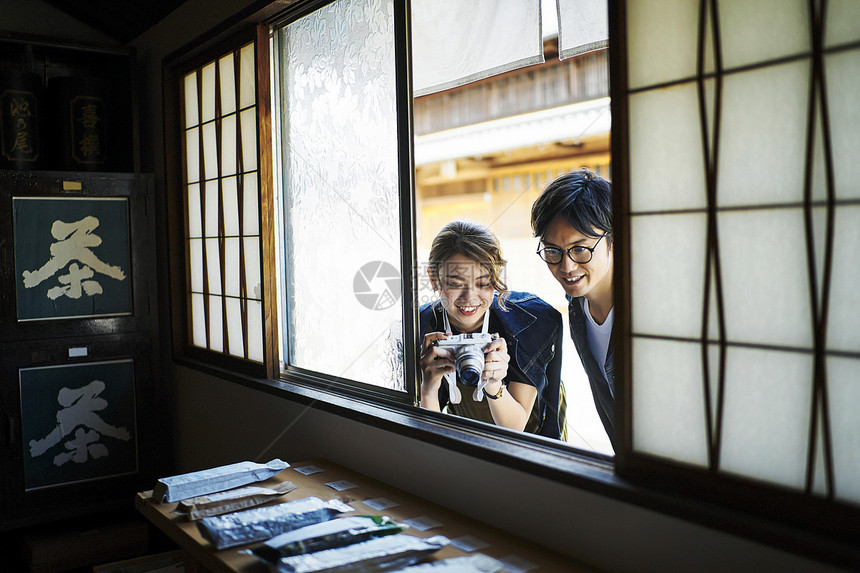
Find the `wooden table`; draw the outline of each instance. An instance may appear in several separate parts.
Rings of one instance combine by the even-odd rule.
[[[404,533],[420,537],[444,535],[453,542],[435,554],[436,559],[468,555],[472,552],[479,552],[503,561],[507,565],[504,571],[511,573],[522,571],[561,572],[584,572],[589,571],[564,556],[536,547],[515,536],[428,502],[417,497],[325,460],[315,460],[295,463],[277,475],[256,485],[271,487],[282,481],[291,481],[299,487],[272,504],[315,496],[325,500],[338,498],[357,510],[343,515],[360,515],[365,514],[386,515],[398,522],[412,522],[419,527],[410,526]],[[214,573],[267,573],[269,568],[254,557],[239,552],[247,546],[218,551],[201,536],[196,524],[175,512],[177,503],[157,503],[152,500],[152,491],[147,491],[136,494],[135,506],[139,512],[181,547],[186,556],[186,571],[208,571]],[[373,505],[375,501],[390,506],[384,509],[375,509],[363,502]],[[422,531],[420,526],[439,524]],[[314,471],[305,475],[302,471]]]

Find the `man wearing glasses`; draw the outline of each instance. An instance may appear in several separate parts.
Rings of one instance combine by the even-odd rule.
[[[562,285],[569,303],[569,318],[571,335],[589,380],[596,408],[610,440],[615,448],[614,423],[614,347],[612,334],[613,314],[613,262],[611,184],[590,170],[583,169],[562,175],[550,183],[532,207],[531,222],[534,235],[540,239],[537,253],[546,263],[554,278]]]

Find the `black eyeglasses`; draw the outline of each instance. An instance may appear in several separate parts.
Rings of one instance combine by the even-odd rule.
[[[580,245],[575,245],[567,249],[563,249],[552,246],[541,248],[539,243],[536,253],[546,262],[550,264],[558,264],[562,262],[565,251],[570,259],[579,264],[586,264],[592,259],[594,251],[602,238],[606,236],[606,232],[599,237],[593,248]]]

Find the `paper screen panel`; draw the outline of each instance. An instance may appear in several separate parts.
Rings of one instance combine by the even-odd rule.
[[[185,152],[186,174],[187,181],[191,183],[200,181],[200,156],[199,127],[194,127],[186,132]]]
[[[240,212],[238,199],[237,178],[234,176],[224,178],[221,182],[221,189],[224,229],[224,235],[228,237],[234,237],[240,235],[241,231],[239,217]]]
[[[686,0],[632,0],[627,3],[628,15],[628,26],[627,30],[628,42],[628,78],[629,88],[633,89],[693,77],[696,73],[697,40],[699,3]],[[667,18],[666,14],[671,14],[672,18]]]
[[[215,102],[216,96],[215,75],[216,71],[216,67],[214,62],[204,66],[200,72],[200,77],[201,83],[200,90],[201,112],[200,121],[204,124],[215,120],[216,108]]]
[[[226,115],[231,114],[236,111],[236,94],[235,75],[234,56],[232,53],[222,57],[219,61],[220,93],[220,107],[222,115]]]
[[[247,332],[248,350],[248,358],[259,362],[263,362],[263,334],[262,311],[262,303],[258,300],[249,300],[245,301],[247,306],[248,328]]]
[[[720,466],[723,471],[747,476],[800,490],[805,484],[811,405],[812,355],[807,353],[771,351],[731,347],[727,350],[722,442],[720,454]]]
[[[700,213],[670,215],[636,216],[631,218],[631,283],[634,300],[666,300],[665,304],[644,304],[634,306],[632,328],[634,333],[695,338],[701,335],[701,325],[706,247],[706,215]]]
[[[240,109],[248,108],[256,105],[256,76],[255,49],[253,44],[249,44],[241,48],[239,55],[239,59],[240,71],[239,75],[240,89],[240,96],[239,105]]]
[[[191,128],[199,123],[199,116],[198,93],[197,86],[198,78],[197,71],[185,75],[183,88],[184,92],[184,102],[185,128]]]
[[[719,0],[719,11],[721,44],[724,67],[729,69],[809,52],[810,48],[809,12],[807,0],[757,0],[753,2],[746,0]]]
[[[775,203],[798,202],[802,200],[805,159],[809,85],[809,60],[785,64],[725,76],[719,146],[718,203],[719,207]]]
[[[203,236],[203,227],[201,213],[200,184],[192,184],[187,187],[188,224],[188,238],[199,238]]]
[[[237,171],[237,154],[238,145],[236,129],[236,125],[237,119],[235,114],[223,117],[221,121],[221,140],[220,144],[221,156],[221,163],[220,167],[221,175],[225,176],[234,175]]]
[[[694,343],[647,339],[634,337],[633,342],[633,407],[636,414],[633,420],[633,444],[637,451],[653,454],[701,466],[708,465],[708,445],[705,419],[701,355],[700,345]]]
[[[832,423],[833,456],[835,488],[835,498],[856,503],[860,502],[860,482],[857,478],[860,473],[860,418],[857,414],[857,406],[860,402],[860,381],[857,374],[860,369],[860,361],[856,358],[846,358],[832,357],[827,360],[829,382],[828,387],[828,401]]]
[[[858,269],[860,269],[860,253],[857,248],[860,243],[860,205],[845,205],[837,208],[835,214],[833,272],[830,294],[830,303],[831,311],[828,318],[827,341],[828,349],[855,353],[860,352],[860,290],[858,286]]]
[[[212,350],[219,352],[224,352],[223,329],[223,314],[222,310],[223,298],[219,296],[210,296],[207,297],[209,302],[208,309],[208,316],[209,346]]]
[[[825,64],[830,121],[837,199],[860,199],[860,163],[857,150],[860,149],[860,107],[857,96],[860,92],[860,48],[825,56]],[[857,24],[860,19],[854,21],[855,28],[860,28]]]
[[[828,4],[825,39],[825,46],[830,47],[844,44],[860,40],[860,28],[857,24],[860,20],[860,4],[855,0],[830,0]]]
[[[706,207],[706,195],[702,143],[696,86],[693,82],[631,95],[629,99],[630,111],[630,151],[631,210],[635,212],[702,208]]]
[[[807,348],[812,344],[808,266],[802,230],[804,222],[802,209],[795,209],[724,212],[718,214],[719,248],[725,306],[727,337],[729,341]]]
[[[256,71],[253,44],[249,44],[234,52],[230,52],[186,75],[183,84],[186,109],[185,172],[190,183],[187,187],[189,270],[192,320],[190,338],[194,345],[252,360],[262,360],[262,332],[252,333],[247,328],[262,328],[261,304],[256,304],[257,320],[249,316],[247,297],[261,298],[259,185],[257,167]],[[241,161],[242,175],[237,175]],[[200,182],[202,171],[205,182]]]

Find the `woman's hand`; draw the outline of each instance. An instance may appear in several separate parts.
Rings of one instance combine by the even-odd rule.
[[[436,341],[448,338],[448,334],[441,332],[433,332],[425,335],[423,341],[419,364],[422,372],[421,399],[421,407],[437,411],[441,410],[438,398],[438,393],[443,375],[455,372],[455,364],[451,351],[434,345]]]
[[[537,395],[536,387],[521,382],[508,380],[505,389],[497,399],[486,398],[495,424],[520,431],[524,430]],[[505,339],[494,333],[495,339],[485,349],[485,368],[482,375],[487,382],[484,391],[492,397],[498,394],[504,380],[507,376],[510,357]]]
[[[485,362],[484,369],[482,373],[482,379],[487,381],[485,389],[489,394],[493,394],[497,393],[502,382],[507,375],[508,367],[510,360],[505,339],[496,333],[492,342],[484,348],[485,358]]]

